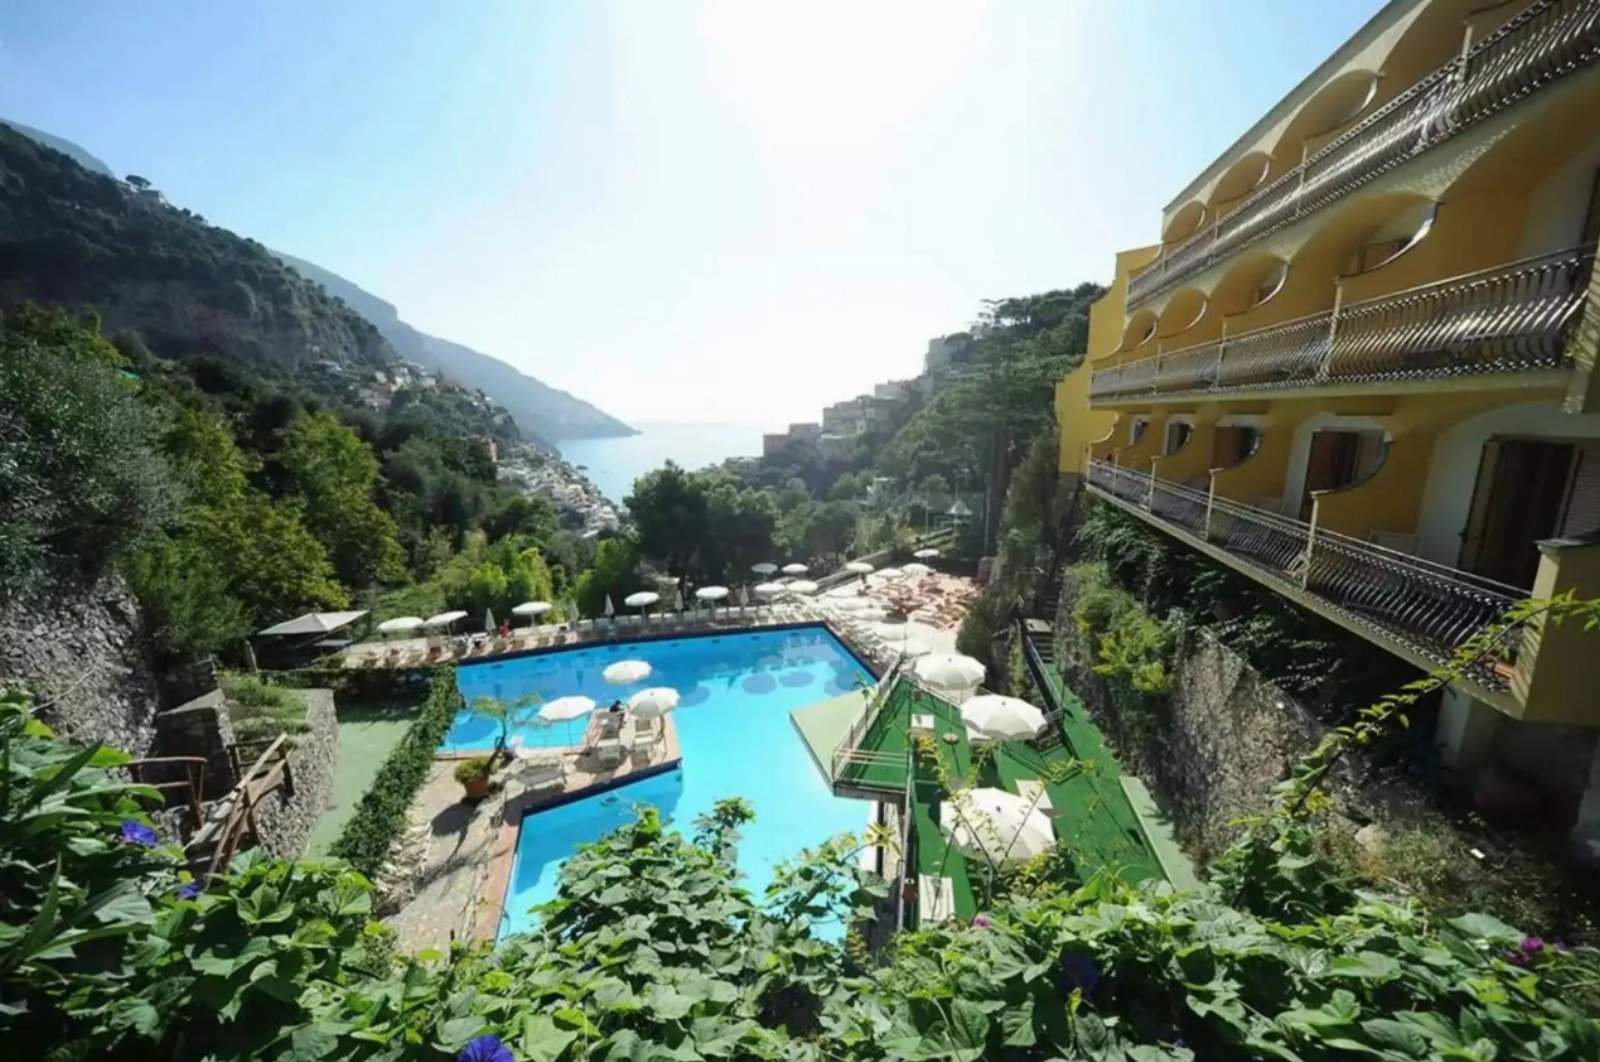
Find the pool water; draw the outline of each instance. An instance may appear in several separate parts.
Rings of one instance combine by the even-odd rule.
[[[648,801],[683,832],[722,797],[741,796],[751,803],[757,818],[742,831],[737,862],[757,897],[767,887],[775,864],[842,832],[862,832],[869,806],[860,801],[835,797],[790,720],[790,711],[847,693],[873,676],[825,627],[801,628],[605,645],[467,666],[458,670],[458,683],[468,702],[482,694],[512,701],[531,692],[546,700],[576,694],[590,697],[603,705],[649,686],[671,686],[681,692],[680,706],[673,715],[683,758],[682,768],[530,815],[523,821],[500,934],[529,930],[536,920],[528,908],[555,897],[561,864],[574,848],[634,819],[634,805]],[[497,724],[467,711],[460,714],[443,745],[450,750],[487,749],[493,745]],[[583,719],[571,727],[520,723],[512,729],[529,743],[566,744],[579,738]],[[626,659],[643,659],[654,668],[648,679],[625,686],[606,684],[601,673],[607,665]]]

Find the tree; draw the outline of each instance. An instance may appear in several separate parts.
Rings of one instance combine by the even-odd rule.
[[[304,503],[306,524],[326,548],[341,581],[358,589],[380,582],[395,582],[404,578],[404,567],[393,518],[372,500],[379,466],[370,448],[331,413],[306,414],[294,423],[279,461]]]
[[[68,563],[92,574],[167,521],[176,510],[180,495],[171,473],[156,451],[161,425],[151,409],[138,398],[138,383],[122,377],[120,353],[99,334],[96,321],[81,322],[62,311],[25,305],[0,318],[0,581],[12,590],[43,575],[47,566]]]
[[[638,588],[639,551],[629,539],[620,536],[604,540],[599,545],[593,564],[578,578],[574,590],[574,597],[581,613],[590,617],[602,615],[607,594],[611,597],[614,607],[618,607],[625,596]]]
[[[681,575],[689,571],[691,560],[706,536],[708,521],[708,502],[704,482],[669,460],[664,466],[639,478],[625,502],[637,526],[639,548],[645,555],[663,560],[669,572]]]

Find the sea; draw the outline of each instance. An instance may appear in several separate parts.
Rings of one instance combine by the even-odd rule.
[[[640,422],[634,424],[640,433],[632,436],[557,441],[557,445],[565,461],[582,467],[606,498],[620,506],[637,478],[671,460],[691,471],[721,462],[728,457],[760,455],[763,429],[760,425],[718,423]]]

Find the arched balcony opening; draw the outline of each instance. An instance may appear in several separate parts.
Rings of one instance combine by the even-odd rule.
[[[1287,282],[1289,274],[1289,262],[1272,254],[1259,253],[1241,256],[1218,282],[1211,296],[1211,302],[1219,316],[1230,317],[1256,309],[1279,295]]]
[[[1178,209],[1172,216],[1163,233],[1163,242],[1167,244],[1175,243],[1188,237],[1200,228],[1209,218],[1208,205],[1199,200],[1193,200]]]
[[[1135,350],[1152,340],[1156,335],[1158,319],[1154,311],[1147,309],[1136,311],[1127,323],[1118,352],[1127,352]]]
[[[1178,336],[1195,327],[1206,314],[1210,303],[1209,298],[1197,289],[1190,288],[1175,293],[1162,308],[1158,320],[1158,334],[1163,339]]]
[[[1299,110],[1284,128],[1273,148],[1273,156],[1288,160],[1285,167],[1298,164],[1307,145],[1313,150],[1366,112],[1377,98],[1380,77],[1374,69],[1356,69],[1340,74],[1323,85]]]
[[[1208,200],[1214,213],[1222,213],[1233,204],[1242,199],[1264,182],[1272,168],[1273,157],[1265,151],[1256,151],[1245,155],[1233,164],[1216,182]]]

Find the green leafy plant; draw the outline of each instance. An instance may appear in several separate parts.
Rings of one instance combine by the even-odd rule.
[[[474,756],[459,761],[453,772],[453,777],[459,784],[466,785],[480,781],[485,781],[491,776],[493,769],[493,760],[487,756]]]

